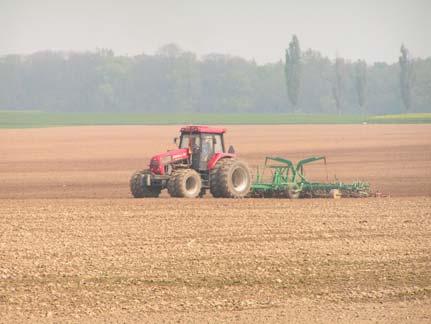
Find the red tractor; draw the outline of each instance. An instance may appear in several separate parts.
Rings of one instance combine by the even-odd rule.
[[[223,135],[226,130],[221,128],[215,128],[204,126],[189,126],[181,128],[181,135],[178,142],[178,137],[173,140],[178,145],[178,149],[170,150],[152,157],[149,164],[149,169],[135,172],[130,179],[130,187],[132,195],[136,198],[153,197],[158,197],[163,189],[167,188],[171,197],[184,197],[189,198],[202,197],[208,188],[215,198],[243,198],[249,193],[251,184],[251,174],[247,164],[236,158],[232,145],[226,153]]]

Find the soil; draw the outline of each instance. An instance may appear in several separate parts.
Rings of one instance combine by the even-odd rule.
[[[173,199],[164,194],[158,199],[131,199],[127,181],[134,170],[144,168],[152,154],[174,147],[172,141],[179,128],[174,126],[143,126],[73,127],[44,129],[0,130],[0,322],[319,322],[431,322],[431,135],[431,125],[346,125],[296,126],[231,126],[227,135],[228,143],[233,144],[239,155],[253,167],[261,163],[266,155],[282,156],[296,160],[314,155],[327,155],[327,166],[319,163],[306,170],[310,179],[323,180],[336,178],[343,181],[363,180],[391,197],[359,199],[310,199],[298,200],[276,199],[213,199],[208,195],[202,199]]]

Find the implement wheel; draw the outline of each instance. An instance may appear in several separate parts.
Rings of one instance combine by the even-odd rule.
[[[138,171],[133,174],[130,180],[130,190],[134,198],[155,198],[159,196],[162,188],[147,186],[144,182],[146,176],[150,176],[151,172],[148,170],[141,170],[143,171]]]
[[[300,196],[301,191],[297,185],[291,185],[293,186],[289,186],[286,190],[286,194],[287,198],[292,199],[298,199]]]
[[[249,193],[251,184],[251,174],[249,168],[244,162],[231,158],[226,158],[218,161],[215,167],[210,173],[210,190],[213,196],[217,198],[243,198]]]
[[[168,182],[167,187],[169,193],[171,197],[192,198],[196,198],[201,192],[202,183],[199,173],[192,169],[181,169],[174,171]]]

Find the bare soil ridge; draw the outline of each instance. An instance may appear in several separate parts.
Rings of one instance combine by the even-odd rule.
[[[259,316],[268,315],[280,320],[293,313],[291,307],[306,314],[297,315],[297,319],[311,320],[313,315],[336,319],[340,316],[353,316],[356,310],[366,319],[383,321],[388,314],[378,304],[404,305],[407,309],[395,307],[395,316],[411,316],[415,319],[431,319],[430,305],[431,289],[431,216],[431,198],[400,198],[325,200],[319,199],[299,201],[267,199],[219,200],[214,199],[194,200],[163,198],[142,200],[123,199],[61,200],[0,200],[0,211],[2,234],[0,241],[0,311],[5,317],[42,318],[47,317],[100,319],[109,312],[124,320],[148,316],[163,320],[166,311],[174,318],[188,312],[192,318],[203,312],[209,312],[207,319],[216,318],[217,311],[224,312],[228,318],[243,311]],[[372,305],[377,305],[380,312],[371,311]],[[414,306],[422,311],[413,313]],[[372,312],[360,311],[364,307]]]
[[[177,199],[164,196],[157,199],[131,199],[127,182],[132,172],[145,166],[151,154],[173,147],[172,140],[178,129],[172,126],[94,127],[18,130],[0,130],[0,322],[90,322],[245,322],[329,322],[430,323],[431,317],[431,125],[377,125],[325,126],[236,126],[229,129],[228,140],[251,166],[261,163],[264,155],[280,155],[296,160],[312,155],[327,155],[329,177],[347,181],[359,179],[370,182],[374,187],[391,194],[390,198],[289,200],[283,199]],[[326,180],[326,168],[321,164],[306,171],[312,179]]]
[[[128,180],[134,170],[145,168],[152,155],[174,147],[171,139],[178,134],[179,126],[101,126],[97,127],[75,127],[15,130],[0,130],[0,198],[123,198],[129,196]],[[230,126],[227,135],[228,144],[233,144],[241,157],[253,167],[262,163],[265,155],[277,155],[296,160],[313,155],[326,155],[328,159],[327,169],[322,164],[306,169],[310,178],[319,180],[336,179],[348,182],[360,179],[371,183],[374,188],[394,196],[431,196],[431,125],[276,125],[270,126]]]

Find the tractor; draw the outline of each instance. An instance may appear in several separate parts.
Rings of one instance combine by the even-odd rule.
[[[250,170],[246,163],[236,158],[235,152],[232,146],[226,152],[224,138],[225,129],[205,126],[187,126],[180,129],[180,138],[175,138],[174,142],[179,148],[152,156],[148,168],[134,173],[130,180],[130,189],[134,198],[158,197],[163,189],[167,189],[171,197],[186,198],[202,197],[208,189],[215,198],[243,198],[249,193],[252,181]]]

